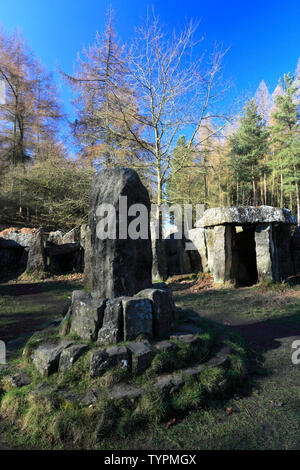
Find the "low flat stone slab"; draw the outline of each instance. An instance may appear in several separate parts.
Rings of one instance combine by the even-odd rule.
[[[158,342],[155,344],[155,348],[159,350],[159,351],[174,352],[178,351],[178,346],[174,343],[167,340],[163,340],[163,341]]]
[[[71,341],[63,341],[57,344],[46,343],[39,346],[35,351],[33,355],[33,363],[37,370],[44,376],[48,376],[57,371],[59,366],[59,361],[62,351],[72,345],[74,343]]]
[[[110,389],[109,394],[110,399],[115,400],[119,400],[126,399],[133,400],[137,399],[142,396],[145,392],[144,391],[141,387],[137,387],[133,385],[125,383],[120,383],[115,385]]]
[[[85,407],[83,406],[88,406],[92,405],[98,401],[98,394],[93,390],[86,390],[88,391],[84,394],[79,403],[79,406]]]
[[[229,354],[231,353],[231,349],[229,346],[225,345],[221,347],[221,348],[216,354],[216,355],[204,363],[205,366],[209,368],[220,367],[225,367],[229,366],[230,362]]]
[[[202,365],[200,364],[193,367],[188,368],[183,370],[183,374],[184,373],[188,375],[192,375],[190,376],[196,377],[200,375],[200,373],[206,368]]]
[[[140,341],[136,342],[131,342],[126,345],[131,354],[132,358],[132,371],[138,375],[144,372],[151,364],[153,358],[155,354],[152,347],[148,341]]]
[[[5,376],[4,378],[7,383],[13,388],[19,388],[28,385],[32,382],[32,380],[29,376],[22,372],[20,373],[18,373],[11,376]]]
[[[63,350],[60,356],[59,365],[59,370],[60,372],[68,370],[71,370],[73,365],[79,358],[83,353],[87,351],[88,347],[87,345],[73,345],[75,346],[71,346],[68,348]]]
[[[78,405],[82,396],[81,394],[71,393],[69,391],[61,390],[57,392],[56,396],[60,399],[73,404],[74,405]]]
[[[248,223],[274,223],[278,222],[290,224],[297,224],[296,220],[290,210],[278,208],[270,206],[262,206],[258,207],[250,206],[238,206],[234,207],[219,207],[207,209],[200,220],[196,221],[195,227],[208,227],[233,223],[234,224],[240,225]]]
[[[92,378],[94,378],[102,375],[109,370],[115,367],[120,367],[124,369],[128,368],[130,363],[130,359],[128,351],[126,347],[122,346],[114,346],[112,347],[98,350],[94,350],[92,353],[90,363],[90,374]]]
[[[49,404],[51,405],[53,402],[54,395],[56,390],[55,387],[50,385],[43,382],[44,383],[39,383],[35,388],[35,389],[30,391],[27,396],[29,400],[33,400],[33,401],[37,398],[42,397],[40,396],[45,397]]]
[[[197,349],[200,341],[199,338],[198,338],[192,334],[189,334],[183,333],[179,331],[180,332],[175,332],[170,336],[170,340],[176,340],[181,342],[187,345],[189,345],[193,348]]]
[[[154,386],[164,393],[173,393],[181,389],[184,385],[184,380],[182,374],[165,374],[167,375],[162,375],[157,377],[154,382]]]

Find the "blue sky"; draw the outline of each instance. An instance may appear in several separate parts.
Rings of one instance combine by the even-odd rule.
[[[111,4],[117,16],[117,30],[123,42],[131,37],[135,25],[141,22],[146,13],[148,7],[154,6],[162,21],[171,28],[183,26],[186,18],[196,17],[201,20],[199,32],[204,35],[204,43],[209,48],[214,41],[222,42],[224,48],[231,47],[225,59],[225,74],[233,79],[234,91],[238,94],[254,92],[263,78],[272,93],[280,77],[286,72],[294,72],[300,53],[300,0],[275,0],[271,1],[243,0],[236,1],[230,0],[153,0],[149,2],[144,0],[0,0],[0,21],[8,32],[19,26],[34,52],[50,70],[55,70],[56,64],[67,73],[71,73],[77,52],[85,45],[93,41],[97,29],[100,33],[104,28],[106,8]],[[67,100],[67,93],[63,90],[63,99]]]

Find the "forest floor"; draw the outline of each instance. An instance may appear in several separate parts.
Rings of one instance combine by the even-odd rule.
[[[212,403],[209,408],[192,411],[185,418],[176,420],[175,424],[167,428],[164,422],[125,438],[120,437],[103,440],[98,448],[107,450],[120,449],[184,450],[221,449],[300,449],[300,365],[293,364],[291,358],[293,352],[292,345],[294,340],[300,340],[300,286],[290,287],[280,284],[268,286],[259,285],[237,289],[231,286],[215,286],[207,275],[196,279],[181,276],[170,280],[176,303],[180,307],[197,312],[201,317],[205,317],[234,329],[244,336],[249,346],[249,374],[245,382],[232,398]],[[0,285],[0,338],[8,343],[8,357],[18,353],[25,338],[38,327],[61,316],[65,311],[70,300],[72,291],[82,286],[80,280],[68,279],[37,283],[10,283]],[[0,450],[19,447],[4,442],[20,442],[12,429],[9,435],[0,438]]]

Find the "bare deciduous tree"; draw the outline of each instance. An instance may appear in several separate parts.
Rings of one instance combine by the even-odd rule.
[[[203,143],[201,139],[196,142],[195,138],[207,119],[214,120],[216,124],[212,133],[205,136],[205,140],[218,133],[224,126],[227,119],[215,110],[215,106],[224,93],[226,88],[221,79],[221,63],[224,53],[216,47],[210,56],[206,58],[204,53],[200,54],[198,50],[199,44],[195,38],[199,23],[192,21],[187,24],[183,31],[169,35],[161,27],[158,19],[153,11],[152,17],[148,16],[145,25],[137,29],[130,52],[129,69],[130,79],[139,103],[139,116],[133,116],[129,115],[131,119],[137,117],[144,127],[143,140],[138,136],[131,127],[130,120],[127,112],[123,113],[124,121],[136,142],[151,155],[151,168],[157,189],[157,204],[161,205],[163,198],[163,188],[168,178],[169,171],[172,167],[172,152],[179,135],[184,133],[189,135],[187,142],[187,154],[183,155],[181,163],[177,162],[177,171],[181,170],[191,160],[187,157],[191,149],[195,149]]]

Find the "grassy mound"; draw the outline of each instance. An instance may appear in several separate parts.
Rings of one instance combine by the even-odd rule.
[[[47,378],[42,377],[34,368],[30,356],[36,346],[35,339],[28,343],[21,358],[17,359],[11,364],[9,373],[23,372],[32,378],[31,384],[20,388],[13,388],[6,380],[2,380],[1,417],[9,428],[17,430],[14,436],[23,444],[40,448],[97,448],[104,439],[136,433],[143,427],[185,416],[190,410],[207,408],[211,401],[231,395],[238,385],[242,383],[247,373],[246,347],[241,337],[227,328],[223,328],[207,320],[198,319],[203,332],[197,336],[199,340],[199,346],[195,348],[177,341],[178,351],[169,352],[156,350],[154,340],[152,345],[156,353],[150,367],[141,375],[115,368],[100,377],[92,379],[89,373],[89,366],[91,351],[98,346],[90,344],[89,349],[73,366],[72,370],[54,374]],[[120,399],[112,399],[109,392],[112,385],[125,382],[132,386],[143,389],[142,396]],[[172,392],[155,387],[155,380],[163,374],[180,374],[184,379],[183,386]],[[206,367],[207,359],[213,358],[216,351],[225,344],[230,347],[226,366]],[[79,405],[78,396],[82,396],[91,390],[97,390],[99,394],[95,402],[87,406]],[[186,369],[201,364],[205,367],[196,377],[187,374]],[[57,339],[57,332],[52,330],[48,339]],[[6,370],[1,372],[2,376],[9,374]]]

